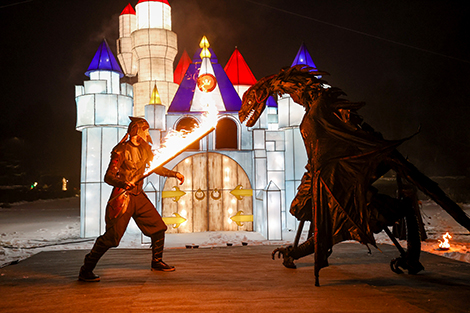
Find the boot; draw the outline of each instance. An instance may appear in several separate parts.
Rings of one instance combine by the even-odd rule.
[[[87,269],[85,265],[83,265],[80,269],[79,275],[78,279],[81,281],[88,282],[98,282],[100,281],[100,277],[99,276],[94,274],[92,270]]]
[[[164,245],[164,240],[165,232],[161,231],[151,236],[152,242],[152,255],[151,270],[154,271],[163,271],[167,272],[171,271],[175,271],[175,267],[169,265],[164,262],[163,263],[162,257]]]
[[[96,282],[100,281],[100,277],[94,274],[93,271],[97,264],[99,260],[109,248],[101,243],[99,237],[95,243],[91,251],[85,256],[84,263],[80,270],[78,279],[81,281],[90,282]]]

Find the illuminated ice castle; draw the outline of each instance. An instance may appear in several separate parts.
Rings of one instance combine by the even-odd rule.
[[[219,118],[216,130],[165,165],[184,174],[186,179],[183,185],[177,186],[175,180],[152,175],[146,181],[144,190],[169,226],[168,233],[183,233],[213,231],[256,231],[270,240],[282,240],[282,230],[296,229],[296,219],[289,214],[289,207],[305,170],[306,154],[298,127],[305,111],[287,95],[279,98],[277,103],[270,97],[267,109],[254,127],[248,128],[238,120],[242,94],[257,81],[237,48],[223,69],[213,49],[207,49],[211,53],[201,55],[203,42],[191,60],[185,50],[174,72],[174,60],[177,53],[177,36],[171,29],[171,8],[167,0],[140,0],[134,8],[129,4],[119,16],[119,38],[117,42],[117,62],[106,41],[102,42],[86,72],[90,79],[81,86],[76,86],[77,128],[82,134],[81,195],[81,237],[97,236],[104,232],[104,216],[106,204],[112,188],[103,181],[112,149],[124,135],[131,115],[145,117],[150,124],[155,149],[170,129],[190,129],[200,123],[202,111],[197,79],[204,73],[213,75],[217,80],[210,94],[219,109]],[[315,68],[306,47],[302,45],[292,65],[305,64]],[[119,83],[123,76],[137,77],[135,84]],[[136,224],[131,224],[128,231],[138,231]],[[209,45],[204,36],[205,48]]]

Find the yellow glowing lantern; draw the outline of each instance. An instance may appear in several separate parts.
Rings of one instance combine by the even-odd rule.
[[[211,54],[209,50],[207,49],[209,48],[203,48],[203,49],[200,54],[201,58],[210,58],[211,56]]]
[[[202,50],[200,54],[200,56],[202,59],[205,58],[210,58],[211,56],[211,54],[208,48],[210,47],[210,45],[206,36],[203,36],[202,40],[201,41],[199,46],[203,49]]]
[[[202,36],[204,37],[201,39],[200,45],[199,43],[200,48],[208,48],[210,45],[206,36]]]

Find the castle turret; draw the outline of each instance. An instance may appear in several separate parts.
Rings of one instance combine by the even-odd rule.
[[[156,85],[155,85],[151,95],[150,102],[145,107],[145,118],[148,122],[150,126],[150,134],[154,143],[154,147],[157,149],[161,139],[161,132],[166,130],[166,120],[165,116],[166,110],[165,106],[162,104],[160,96]]]
[[[286,186],[285,203],[286,207],[289,207],[297,192],[297,188],[300,184],[305,170],[305,166],[308,162],[307,155],[300,131],[299,126],[302,121],[305,111],[304,107],[295,102],[289,94],[284,94],[278,98],[278,112],[279,128],[284,130],[286,144],[285,147],[285,182]],[[302,44],[291,66],[304,65],[311,67],[313,71],[317,71],[315,64],[314,64],[305,44]],[[286,226],[289,228],[295,228],[296,221],[291,215],[287,215],[286,220]]]
[[[138,67],[136,55],[133,53],[131,36],[132,32],[136,30],[136,12],[129,3],[122,12],[119,18],[119,37],[117,41],[117,56],[119,61],[126,76],[132,77],[136,76]]]
[[[126,133],[133,109],[132,100],[132,86],[125,84],[120,85],[120,78],[123,74],[106,41],[103,40],[92,61],[86,73],[91,79],[84,82],[84,86],[76,86],[77,123],[75,128],[82,133],[81,184],[81,237],[88,237],[97,236],[104,231],[104,217],[106,204],[112,187],[104,183],[104,177],[110,158],[110,154],[113,148]]]
[[[224,111],[226,110],[219,85],[216,78],[213,67],[210,60],[211,54],[209,50],[209,42],[205,36],[201,39],[200,47],[202,50],[200,54],[202,61],[197,80],[197,88],[195,88],[194,95],[191,106],[190,111],[202,112],[206,110],[207,103],[205,102],[210,101],[216,105],[218,111]]]
[[[300,105],[294,102],[291,97],[287,94],[280,96],[278,103],[279,128],[292,127],[298,127],[301,122],[305,112],[305,109]],[[316,67],[304,43],[303,42],[291,66],[300,65],[304,65],[308,66],[312,68],[316,71]]]
[[[135,19],[133,13],[130,9],[124,10],[120,18],[120,37],[118,41],[120,60],[126,66],[125,75],[132,76],[138,75],[138,82],[134,83],[133,87],[134,91],[134,116],[144,117],[145,113],[145,105],[147,105],[154,86],[156,83],[163,105],[168,107],[177,89],[178,85],[173,82],[173,64],[177,51],[177,36],[171,29],[171,8],[167,0],[140,0],[135,7]],[[129,46],[127,45],[129,36],[132,55],[129,54]],[[135,20],[135,26],[133,24]]]
[[[145,106],[145,118],[149,124],[149,132],[152,138],[153,144],[152,149],[155,150],[160,148],[161,138],[162,140],[162,134],[166,129],[166,120],[165,116],[166,112],[166,107],[162,103],[156,84],[155,84],[150,98],[150,102]],[[146,180],[144,190],[151,201],[161,214],[161,202],[159,200],[161,185],[163,178],[157,175],[151,175]]]

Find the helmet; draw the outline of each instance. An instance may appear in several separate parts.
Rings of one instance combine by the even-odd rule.
[[[148,143],[153,144],[152,140],[147,130],[150,128],[149,124],[144,118],[134,117],[128,117],[132,120],[128,127],[128,131],[129,136],[138,136],[143,140]]]

